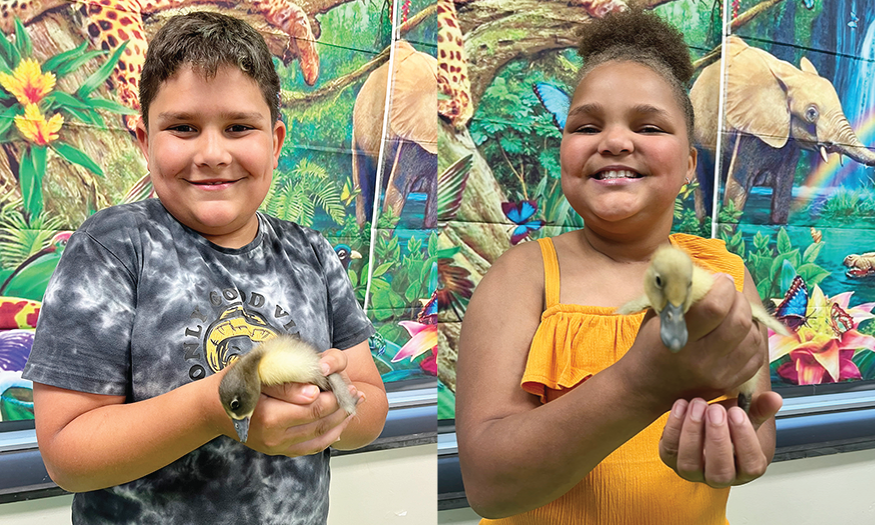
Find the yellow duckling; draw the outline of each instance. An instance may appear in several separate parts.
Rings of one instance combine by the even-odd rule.
[[[219,387],[219,394],[222,406],[234,423],[236,431],[241,442],[246,442],[248,435],[249,421],[260,397],[262,385],[270,386],[290,382],[294,382],[314,384],[324,391],[331,390],[336,396],[339,406],[350,415],[354,413],[357,401],[349,392],[348,384],[340,374],[334,373],[324,376],[320,367],[318,350],[311,345],[295,337],[287,335],[278,335],[263,342],[235,362],[232,367],[221,380]]]
[[[651,307],[660,317],[660,335],[663,343],[671,352],[677,352],[687,344],[688,336],[684,315],[694,303],[706,295],[714,281],[714,276],[704,269],[694,264],[687,253],[670,245],[663,245],[657,249],[645,274],[644,286],[645,295],[629,302],[619,308],[616,312],[625,316]],[[761,305],[750,302],[753,319],[783,335],[789,335],[787,329],[769,314]],[[758,374],[739,387],[738,403],[747,413],[757,382]],[[764,366],[760,373],[764,373],[768,369]]]

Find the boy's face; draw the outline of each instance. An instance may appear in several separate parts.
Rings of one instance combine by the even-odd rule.
[[[256,82],[237,68],[230,66],[221,67],[214,78],[207,79],[189,66],[185,66],[163,83],[149,109],[149,130],[140,119],[137,128],[137,138],[147,162],[155,192],[168,211],[178,220],[218,245],[233,248],[242,247],[253,240],[258,230],[256,211],[268,192],[287,129],[281,121],[271,121],[269,108]]]
[[[582,79],[573,96],[560,149],[563,191],[572,207],[582,215],[587,226],[609,229],[648,226],[660,221],[670,223],[674,210],[674,202],[685,178],[695,176],[696,152],[690,146],[684,114],[669,83],[652,69],[639,63],[610,61],[595,67]]]

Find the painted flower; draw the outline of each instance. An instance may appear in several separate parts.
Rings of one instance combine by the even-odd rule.
[[[828,299],[815,284],[806,311],[806,322],[793,334],[785,336],[771,332],[769,337],[770,361],[775,361],[789,355],[790,361],[779,365],[777,371],[778,375],[794,384],[802,385],[828,383],[861,378],[861,373],[852,359],[858,349],[875,349],[875,337],[857,332],[857,326],[864,320],[875,318],[871,312],[875,303],[868,303],[850,307],[849,303],[853,292],[846,292]],[[844,323],[837,322],[836,315],[842,315]]]
[[[14,118],[16,126],[25,139],[38,145],[43,146],[58,138],[58,132],[63,125],[64,119],[62,115],[56,114],[47,120],[41,112],[36,104],[28,104],[25,108],[25,113]]]
[[[407,330],[411,337],[409,341],[405,343],[391,361],[397,362],[409,357],[412,360],[430,350],[436,352],[438,339],[437,334],[437,324],[424,324],[413,321],[402,321],[398,323]]]
[[[37,104],[54,88],[56,81],[55,75],[51,73],[42,73],[39,63],[30,57],[21,61],[12,74],[0,73],[0,85],[9,92],[15,96],[22,105]]]

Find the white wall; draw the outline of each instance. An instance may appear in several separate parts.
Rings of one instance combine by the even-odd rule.
[[[331,505],[329,515],[329,525],[369,525],[398,524],[425,525],[437,523],[437,477],[436,444],[380,451],[354,454],[332,458],[332,480],[330,492]],[[0,504],[0,525],[69,525],[72,496],[61,496],[30,501]]]
[[[875,450],[863,451],[781,462],[771,465],[766,475],[752,483],[732,489],[728,505],[728,517],[731,525],[875,525]],[[439,512],[439,524],[475,525],[479,522],[476,514],[469,508]]]

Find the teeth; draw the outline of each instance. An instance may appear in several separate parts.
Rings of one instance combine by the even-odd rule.
[[[634,172],[626,170],[622,170],[618,171],[606,171],[598,174],[600,180],[606,180],[622,178],[638,178],[638,174]]]

